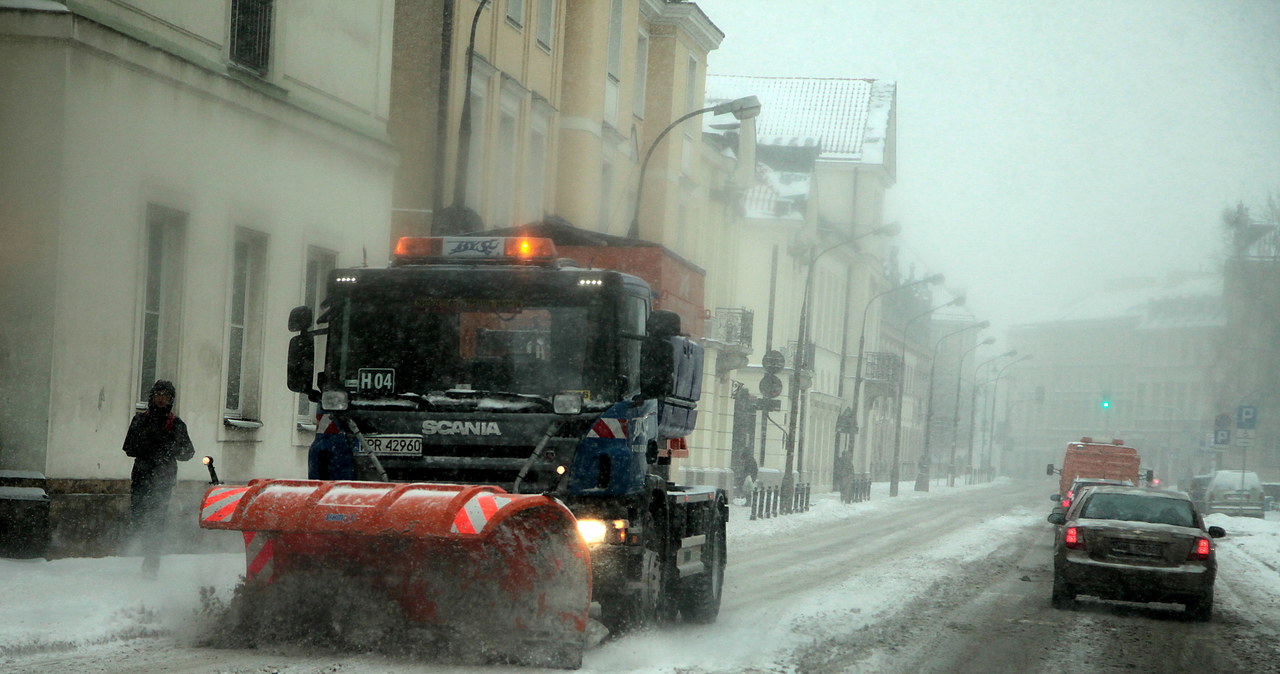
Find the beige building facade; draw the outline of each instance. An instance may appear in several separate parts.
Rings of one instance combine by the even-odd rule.
[[[291,307],[317,299],[319,278],[327,268],[385,260],[395,154],[387,137],[393,2],[214,3],[86,0],[0,4],[0,114],[5,160],[0,167],[0,241],[0,308],[8,318],[0,326],[0,469],[45,475],[55,497],[88,492],[126,493],[130,462],[120,449],[125,429],[154,378],[171,379],[178,389],[177,412],[186,420],[198,453],[215,456],[225,478],[305,475],[309,410],[280,380],[288,337],[283,319]],[[180,466],[180,480],[208,480],[197,460]]]
[[[735,259],[711,267],[708,276],[709,314],[722,321],[737,318],[736,308],[752,313],[747,364],[740,369],[716,368],[703,397],[721,403],[706,410],[686,472],[696,472],[704,466],[725,470],[734,464],[733,453],[750,454],[768,483],[782,479],[789,457],[796,481],[824,490],[832,487],[837,454],[848,449],[851,413],[858,341],[865,312],[868,353],[881,342],[881,307],[870,299],[891,286],[884,265],[892,240],[878,233],[884,229],[884,194],[894,184],[896,168],[895,84],[881,81],[719,76],[708,76],[708,102],[717,102],[756,94],[763,110],[756,124],[756,181],[743,195],[741,223],[734,222],[733,242],[719,241]],[[777,411],[761,411],[762,355],[771,350],[783,352],[787,368],[778,374],[784,385]],[[791,369],[797,357],[806,286],[810,287],[807,342],[812,344],[807,365],[796,379],[802,386],[795,411],[791,409]],[[870,415],[866,397],[860,402],[863,439],[881,432],[883,418]],[[869,471],[870,457],[859,441],[850,460],[858,472]],[[709,362],[736,350],[711,343]],[[735,393],[756,398],[749,404],[729,405]],[[748,416],[732,434],[732,416]]]

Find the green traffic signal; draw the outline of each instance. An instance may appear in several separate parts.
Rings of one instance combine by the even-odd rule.
[[[1110,400],[1105,399],[1101,401],[1101,408],[1106,409],[1110,408],[1111,404]]]

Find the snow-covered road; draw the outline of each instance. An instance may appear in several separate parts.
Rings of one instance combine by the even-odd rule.
[[[735,507],[729,525],[730,560],[721,617],[713,626],[674,626],[607,642],[587,652],[583,672],[749,672],[1052,671],[1089,657],[1095,671],[1143,669],[1144,654],[1182,646],[1187,663],[1223,672],[1264,663],[1280,630],[1280,581],[1274,569],[1280,556],[1280,521],[1211,516],[1230,533],[1220,541],[1219,612],[1208,626],[1181,620],[1180,609],[1086,602],[1073,613],[1048,608],[1051,527],[1045,521],[1052,480],[990,484],[913,492],[908,483],[898,498],[887,497],[887,484],[874,485],[872,501],[846,505],[823,493],[809,513],[751,522],[745,508]],[[492,672],[502,668],[290,649],[216,650],[190,646],[200,628],[201,587],[212,587],[218,598],[228,598],[243,568],[240,554],[167,556],[158,581],[140,579],[137,558],[73,559],[53,561],[0,560],[0,670],[22,672],[344,672]],[[1230,656],[1206,654],[1201,645],[1228,638],[1232,641]]]

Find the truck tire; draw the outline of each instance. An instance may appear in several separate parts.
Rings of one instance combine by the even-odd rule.
[[[715,622],[720,608],[723,586],[724,571],[727,555],[725,524],[719,501],[711,505],[706,543],[702,550],[702,559],[705,569],[703,573],[681,580],[678,601],[680,613],[685,622],[705,624]]]

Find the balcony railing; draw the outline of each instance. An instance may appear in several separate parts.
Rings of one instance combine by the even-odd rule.
[[[743,308],[716,308],[714,315],[714,329],[709,332],[713,337],[726,345],[739,347],[742,351],[750,352],[752,345],[754,311]]]
[[[902,365],[902,360],[897,354],[886,352],[873,352],[865,354],[866,362],[863,368],[863,381],[870,382],[892,384],[896,383],[901,379]]]

